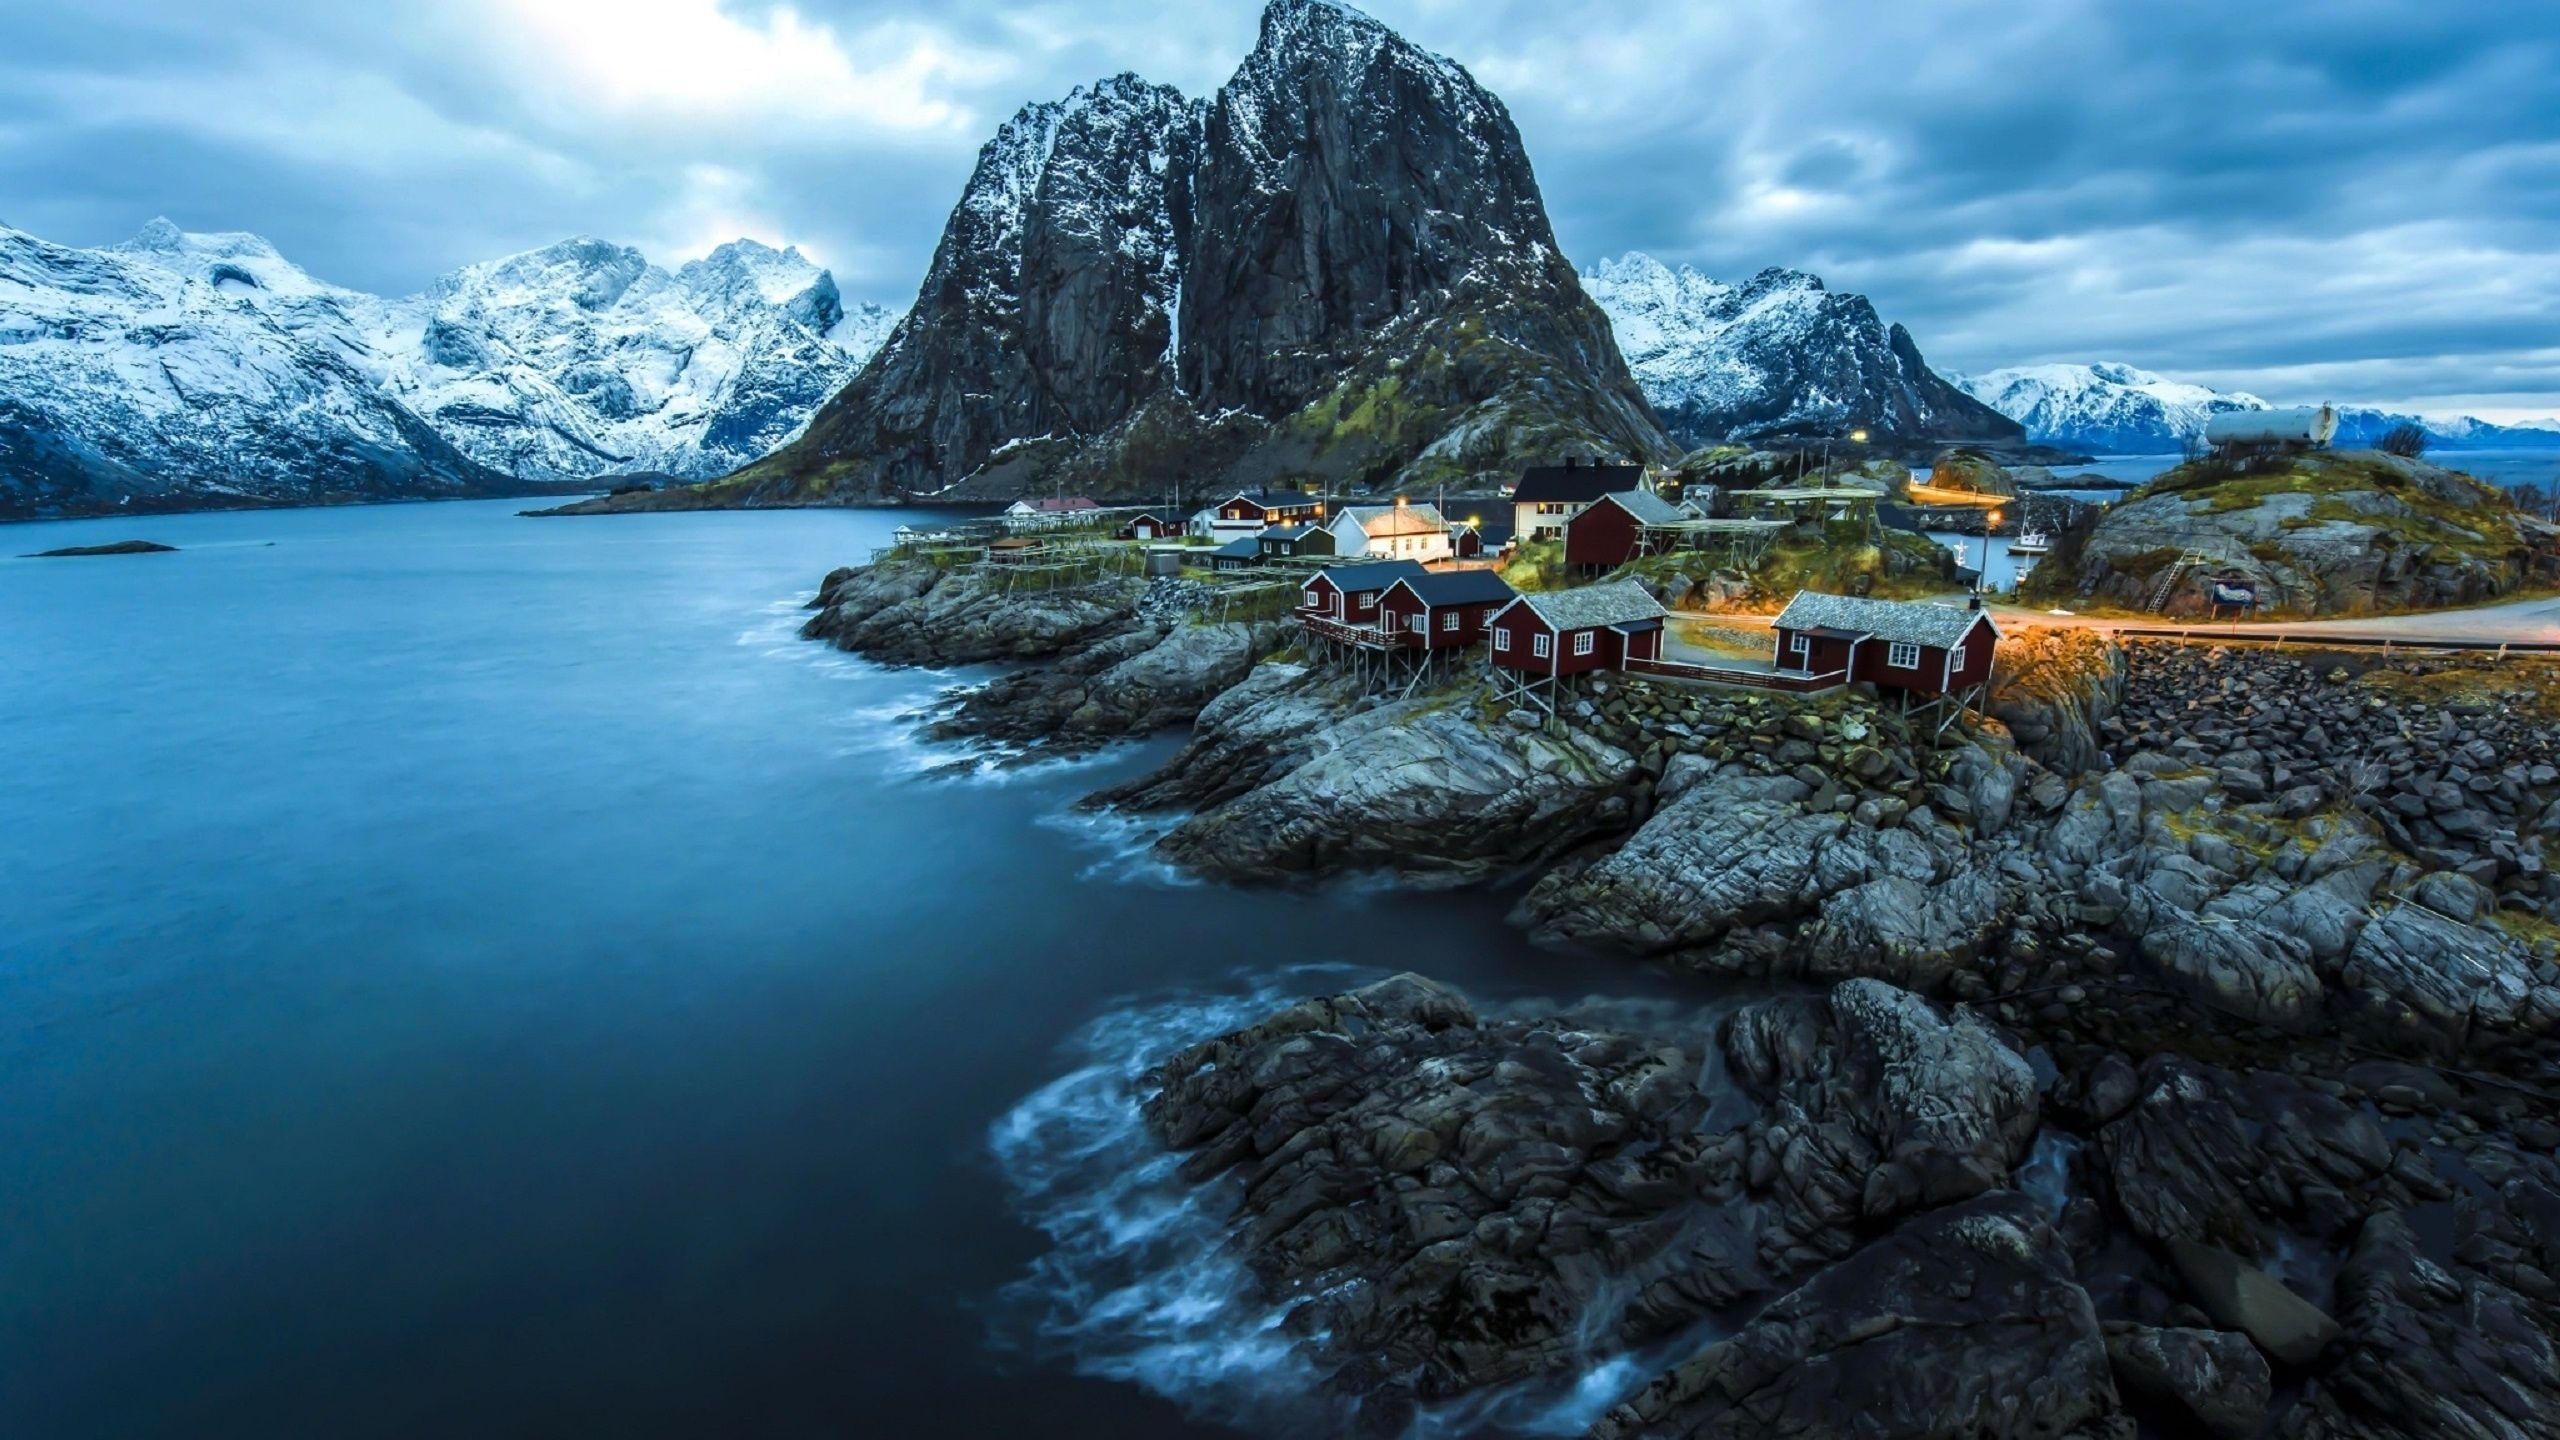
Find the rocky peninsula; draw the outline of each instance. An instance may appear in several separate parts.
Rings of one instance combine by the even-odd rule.
[[[1219,614],[1186,582],[1108,576],[1012,595],[983,573],[894,560],[829,576],[806,633],[887,662],[1013,664],[932,722],[942,737],[1068,752],[1189,722],[1192,738],[1169,763],[1088,803],[1164,817],[1163,859],[1227,882],[1280,885],[1367,871],[1409,886],[1504,886],[1532,934],[1694,976],[1700,1001],[1734,1005],[1702,1033],[1634,1006],[1622,1017],[1493,1013],[1420,976],[1303,1002],[1164,1058],[1145,1115],[1207,1197],[1235,1195],[1231,1242],[1333,1388],[1385,1434],[1436,1405],[1615,1365],[1634,1368],[1595,1436],[1829,1435],[1852,1413],[1889,1435],[2547,1435],[2560,1399],[2560,888],[2547,863],[2560,823],[2560,669],[2543,662],[2231,651],[2038,630],[2005,641],[1988,715],[1945,726],[1854,691],[1807,699],[1604,677],[1549,716],[1497,708],[1468,668],[1399,696],[1365,691],[1296,645],[1280,615]]]

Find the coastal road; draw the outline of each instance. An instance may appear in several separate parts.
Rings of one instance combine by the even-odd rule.
[[[2525,643],[2560,644],[2560,597],[2547,596],[2477,607],[2386,616],[2314,621],[2256,621],[2213,624],[2180,622],[2157,617],[2104,617],[2069,614],[1999,603],[1987,607],[1999,621],[2072,626],[2110,631],[2171,628],[2231,634],[2238,638],[2276,635],[2401,641],[2444,640],[2478,644]]]

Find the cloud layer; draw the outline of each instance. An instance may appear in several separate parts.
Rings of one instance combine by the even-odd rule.
[[[2267,3],[2087,0],[1718,0],[1627,0],[1579,9],[1506,0],[1376,0],[1372,12],[1471,68],[1514,109],[1569,252],[1586,260],[1637,247],[1727,278],[1786,264],[1869,293],[1948,369],[2104,357],[2273,395],[2514,416],[2560,412],[2560,91],[2560,9],[2390,0]],[[674,262],[738,235],[804,246],[855,296],[904,304],[979,145],[1016,106],[1123,69],[1206,95],[1251,45],[1258,6],[1241,0],[961,0],[760,4],[734,0],[412,0],[375,9],[309,0],[102,0],[83,6],[0,0],[0,220],[73,243],[110,243],[162,212],[192,229],[256,229],[326,279],[403,292],[454,266],[583,232],[627,241]]]

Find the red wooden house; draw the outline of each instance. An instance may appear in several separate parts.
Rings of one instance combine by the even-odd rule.
[[[1408,560],[1353,563],[1331,566],[1316,573],[1303,584],[1299,614],[1360,626],[1375,625],[1379,598],[1399,580],[1422,577],[1428,573],[1420,563]]]
[[[1552,708],[1554,683],[1594,671],[1621,669],[1627,659],[1660,659],[1665,609],[1634,581],[1620,581],[1549,593],[1519,595],[1488,618],[1489,654],[1497,676],[1510,671],[1515,687],[1508,693]]]
[[[1989,616],[1980,610],[1927,603],[1886,601],[1800,591],[1775,620],[1775,665],[1780,672],[1816,675],[1843,673],[1848,680],[1930,697],[1963,692],[1985,684],[1992,673],[1999,633]]]
[[[1605,571],[1643,557],[1675,548],[1684,532],[1679,528],[1698,518],[1690,509],[1669,503],[1650,491],[1630,490],[1605,494],[1573,516],[1564,526],[1566,565],[1590,572]]]
[[[1165,519],[1151,512],[1144,512],[1130,519],[1119,531],[1119,538],[1126,540],[1150,541],[1179,539],[1183,533],[1183,525],[1178,521]]]
[[[1407,648],[1433,652],[1463,648],[1481,641],[1489,615],[1516,597],[1513,588],[1490,569],[1407,576],[1396,581],[1378,598],[1378,624]]]

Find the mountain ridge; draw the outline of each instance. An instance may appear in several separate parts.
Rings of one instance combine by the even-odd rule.
[[[2249,392],[2217,390],[2118,362],[2054,363],[2003,368],[1954,378],[1972,395],[2024,425],[2031,437],[2044,442],[2126,454],[2175,453],[2217,413],[2269,408],[2269,402]],[[2365,449],[2402,424],[2418,424],[2436,447],[2451,449],[2528,450],[2560,449],[2560,420],[2543,425],[2497,425],[2470,417],[2429,417],[2369,406],[2341,406],[2337,446]]]
[[[667,272],[633,249],[583,236],[455,270],[412,297],[385,298],[319,281],[248,231],[187,232],[161,216],[118,245],[82,250],[0,226],[0,515],[31,516],[439,496],[543,493],[594,476],[650,470],[694,478],[745,463],[785,440],[884,335],[891,318],[878,306],[845,307],[830,275],[796,252],[738,240]]]
[[[1920,451],[1943,444],[2017,446],[2026,443],[2025,430],[1931,370],[1905,327],[1884,322],[1866,296],[1830,290],[1818,275],[1777,267],[1765,268],[1740,285],[1716,281],[1687,266],[1671,267],[1641,250],[1595,262],[1583,275],[1586,290],[1609,316],[1638,381],[1674,438],[1691,448],[1725,442],[1765,445],[1834,438],[1865,429],[1876,446]]]
[[[1668,459],[1675,453],[1626,369],[1605,321],[1556,247],[1534,176],[1508,112],[1457,63],[1422,50],[1368,16],[1325,0],[1276,0],[1264,10],[1257,45],[1206,101],[1124,74],[1021,109],[988,143],[951,214],[914,306],[882,352],[782,451],[709,486],[583,508],[617,509],[989,499],[1054,488],[1154,499],[1171,486],[1304,480],[1359,489],[1484,483],[1563,452]]]

